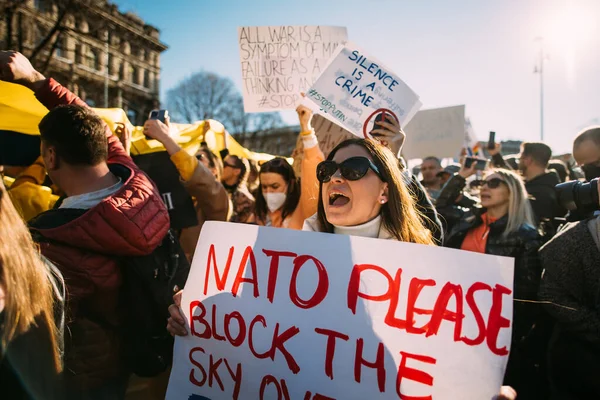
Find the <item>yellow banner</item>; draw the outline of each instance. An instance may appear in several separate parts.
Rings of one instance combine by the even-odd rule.
[[[35,97],[32,91],[20,85],[12,84],[0,81],[0,130],[12,131],[30,135],[39,135],[38,124],[48,111]],[[243,147],[228,133],[220,122],[213,120],[209,120],[210,129],[204,133],[205,120],[190,124],[171,124],[171,134],[178,144],[190,154],[194,155],[204,140],[212,150],[217,152],[227,147],[230,154],[255,160],[259,162],[268,160],[274,157],[273,155],[253,152]],[[138,155],[147,154],[166,150],[157,140],[146,140],[142,127],[132,125],[123,109],[115,108],[103,109],[93,108],[105,122],[114,133],[118,123],[126,124],[132,132],[132,140],[131,155]]]

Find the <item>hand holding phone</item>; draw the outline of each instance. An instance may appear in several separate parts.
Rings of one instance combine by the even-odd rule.
[[[492,150],[495,149],[496,145],[495,140],[495,133],[494,131],[490,131],[489,135],[488,144],[488,150]]]
[[[465,168],[469,169],[475,162],[475,170],[477,170],[482,171],[486,169],[487,164],[487,160],[483,159],[479,159],[474,157],[466,157],[465,160],[464,164]]]
[[[159,120],[165,124],[169,116],[168,114],[168,110],[160,109],[162,110],[152,110],[149,114],[149,115],[148,119],[153,120]]]

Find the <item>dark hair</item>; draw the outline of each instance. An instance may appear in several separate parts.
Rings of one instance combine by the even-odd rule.
[[[522,151],[522,156],[527,156],[532,158],[535,162],[537,164],[544,167],[547,167],[549,161],[552,156],[552,151],[550,147],[543,143],[535,142],[526,142],[521,145]]]
[[[292,166],[283,158],[278,157],[272,159],[261,166],[259,177],[264,173],[276,173],[282,176],[288,186],[286,200],[282,208],[282,220],[283,220],[294,212],[298,206],[301,194],[300,185],[296,178],[296,176]],[[256,216],[258,220],[265,221],[268,211],[267,205],[261,188],[259,187],[257,191],[256,200]]]
[[[218,179],[219,181],[222,174],[223,165],[219,157],[212,152],[207,146],[200,146],[199,151],[206,155],[209,165],[210,168],[216,168],[217,170]]]
[[[559,160],[551,160],[548,165],[548,168],[555,171],[558,175],[561,182],[562,183],[566,182],[566,181],[570,180],[569,173],[569,171],[566,165],[563,161]]]
[[[587,128],[580,132],[574,141],[573,148],[577,147],[583,142],[587,140],[593,141],[595,145],[600,147],[600,126],[593,126]]]
[[[397,159],[389,149],[370,139],[347,139],[334,148],[326,159],[331,161],[340,149],[354,145],[364,148],[370,155],[373,162],[380,172],[383,181],[388,184],[388,200],[381,208],[382,223],[385,228],[396,240],[424,244],[434,244],[431,233],[425,226],[425,216],[418,210],[413,197],[406,184]],[[328,222],[325,213],[322,194],[324,184],[320,183],[319,189],[317,218],[322,232],[334,233],[333,225]]]
[[[434,156],[428,156],[423,159],[423,162],[428,161],[434,161],[441,169],[441,160],[438,158]]]
[[[255,190],[258,186],[259,176],[260,171],[259,166],[256,160],[250,159],[248,159],[249,167],[249,169],[247,185],[250,190],[251,191]]]
[[[233,159],[235,164],[235,168],[240,169],[241,171],[237,184],[238,186],[246,183],[249,173],[250,168],[247,159],[230,154],[229,154],[225,157],[229,157]]]
[[[54,147],[58,157],[70,165],[85,166],[94,166],[107,160],[108,154],[106,128],[100,117],[87,107],[75,105],[61,105],[51,110],[39,123],[40,139],[46,144]]]

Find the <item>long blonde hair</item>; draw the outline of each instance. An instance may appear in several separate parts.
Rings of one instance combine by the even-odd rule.
[[[31,328],[38,325],[45,325],[48,330],[56,372],[62,371],[62,365],[58,330],[54,318],[54,289],[48,273],[48,267],[44,264],[28,230],[12,203],[3,183],[0,180],[0,284],[5,293],[4,324],[0,341],[0,355],[4,354],[9,343],[18,336],[25,333]]]
[[[507,236],[519,230],[519,228],[525,223],[535,228],[534,216],[523,180],[520,176],[513,172],[505,169],[493,169],[488,171],[487,176],[494,175],[498,175],[506,184],[509,190],[509,194],[508,221],[503,236]]]
[[[388,200],[381,208],[381,215],[384,227],[397,241],[434,245],[431,232],[425,226],[425,217],[417,208],[400,170],[398,160],[389,149],[370,139],[347,139],[331,151],[327,159],[332,160],[336,153],[342,148],[354,145],[362,147],[371,155],[373,162],[379,170],[383,179],[388,185]],[[328,222],[325,214],[322,196],[322,186],[321,182],[318,201],[318,220],[322,231],[332,233],[333,225]]]

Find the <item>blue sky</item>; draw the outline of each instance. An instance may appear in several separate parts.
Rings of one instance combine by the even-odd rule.
[[[348,27],[349,39],[382,61],[419,94],[425,108],[464,104],[479,140],[487,140],[487,131],[496,130],[498,139],[540,140],[539,96],[539,74],[533,74],[539,47],[535,37],[544,36],[544,48],[550,57],[545,63],[545,141],[557,152],[570,151],[573,136],[583,127],[594,122],[600,125],[600,0],[336,0],[249,0],[173,0],[169,1],[133,0],[115,0],[122,11],[134,11],[147,22],[161,29],[161,40],[171,48],[162,55],[161,97],[180,80],[199,70],[213,71],[231,78],[241,90],[242,81],[237,42],[237,26],[286,25],[331,25]],[[294,113],[288,112],[283,114],[287,122],[295,123]]]

